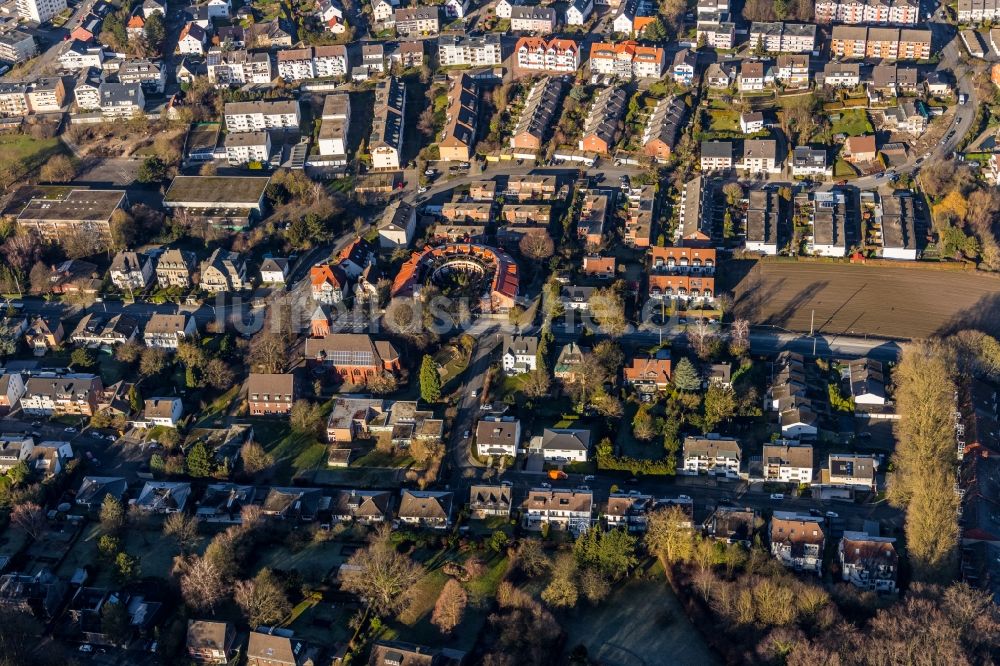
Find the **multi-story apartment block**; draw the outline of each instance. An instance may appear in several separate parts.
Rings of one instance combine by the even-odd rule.
[[[315,74],[316,78],[322,78],[346,76],[349,70],[349,63],[347,50],[345,45],[326,45],[313,47],[313,57]]]
[[[49,21],[67,8],[67,4],[66,0],[16,0],[15,6],[19,18],[24,21],[39,24]]]
[[[780,440],[772,444],[765,444],[762,452],[763,478],[768,481],[791,483],[810,484],[813,478],[813,445],[784,440]]]
[[[566,73],[575,74],[579,68],[580,60],[579,47],[575,41],[567,39],[556,39],[548,40],[538,37],[521,37],[515,47],[518,69],[525,71],[541,71],[555,73]]]
[[[37,45],[33,36],[18,30],[14,30],[0,35],[0,60],[15,64],[25,61],[32,57],[38,52]]]
[[[269,133],[265,131],[258,131],[254,132],[235,132],[227,134],[224,141],[224,146],[228,163],[232,165],[243,165],[253,162],[264,164],[269,160],[272,146]]]
[[[441,67],[458,66],[485,67],[498,65],[503,62],[502,45],[500,35],[493,33],[488,33],[480,36],[470,36],[463,34],[454,34],[444,35],[438,38],[438,57]]]
[[[919,20],[919,3],[915,0],[819,0],[815,3],[814,16],[817,23],[875,24],[915,25]],[[959,0],[959,20],[966,22],[975,20],[970,16],[963,18],[962,7],[964,2],[968,7],[975,4],[972,0]]]
[[[665,56],[663,48],[642,46],[632,40],[617,44],[603,43],[595,43],[591,45],[590,56],[591,73],[603,74],[627,78],[660,78],[665,70]]]
[[[699,42],[703,41],[709,47],[728,50],[734,48],[736,31],[735,23],[730,20],[728,13],[709,13],[705,14],[699,13],[696,28],[696,38]]]
[[[778,57],[774,76],[776,81],[791,89],[808,87],[810,78],[809,69],[809,57],[804,54],[783,54]]]
[[[146,92],[162,93],[166,84],[167,72],[161,62],[156,62],[144,59],[135,59],[123,61],[118,70],[118,81],[123,84],[139,84]]]
[[[274,77],[272,69],[270,55],[266,52],[257,52],[251,53],[245,50],[225,51],[218,48],[214,48],[209,51],[206,60],[208,80],[218,86],[237,85],[244,85],[250,83],[266,84],[271,83]]]
[[[27,92],[29,88],[29,84],[17,82],[0,82],[0,116],[7,117],[12,117],[27,116],[29,112],[27,101]]]
[[[772,555],[784,565],[797,571],[807,571],[821,575],[825,535],[819,519],[809,516],[802,516],[791,512],[775,511],[771,522],[770,537]]]
[[[776,22],[767,23],[761,22],[755,22],[751,24],[749,45],[753,48],[761,47],[769,53],[810,53],[816,49],[816,25]]]
[[[837,25],[832,28],[830,50],[834,57],[848,59],[877,58],[893,60],[916,59],[927,59],[931,56],[932,33],[925,29],[906,29]]]
[[[347,139],[351,113],[350,98],[348,93],[339,92],[327,95],[324,101],[321,119],[321,125],[318,137],[319,150],[321,155],[346,155],[347,149]]]
[[[158,258],[155,270],[158,285],[162,288],[166,288],[174,286],[185,288],[192,284],[192,274],[196,265],[193,253],[174,248],[171,248],[162,253]]]
[[[66,94],[65,86],[61,77],[38,78],[27,91],[27,103],[33,113],[44,113],[61,111],[65,102]]]
[[[38,233],[42,238],[57,243],[66,238],[80,233],[98,236],[109,242],[111,238],[111,229],[110,220],[114,211],[127,205],[127,201],[124,190],[97,190],[73,189],[60,199],[46,198],[32,199],[18,216],[17,223],[20,228]]]
[[[694,474],[703,473],[730,478],[738,478],[742,451],[738,441],[734,439],[715,436],[705,437],[686,437],[683,445],[684,467],[685,472]]]
[[[511,8],[510,30],[514,32],[530,32],[545,35],[553,33],[557,25],[557,16],[555,8],[534,6],[522,6],[518,5]]]
[[[401,36],[424,35],[436,35],[440,28],[440,15],[438,6],[413,6],[394,10],[394,21],[397,34]]]
[[[270,129],[298,129],[300,122],[300,116],[299,103],[294,100],[262,100],[251,102],[230,102],[225,104],[224,113],[227,130],[232,133],[237,132],[243,132],[262,131]]]
[[[369,139],[369,147],[372,157],[373,167],[377,169],[399,169],[401,165],[401,154],[404,130],[405,106],[405,84],[394,76],[378,83],[375,89],[375,106],[371,133]]]
[[[841,564],[843,580],[865,590],[892,593],[896,592],[899,558],[894,546],[895,538],[872,536],[863,532],[845,531],[838,547],[838,558]]]
[[[96,412],[99,398],[103,388],[100,377],[87,374],[71,374],[58,377],[35,377],[27,380],[20,404],[23,412],[29,416],[80,415],[91,416]]]
[[[313,48],[308,48],[280,50],[277,54],[277,65],[278,75],[287,82],[313,79],[316,75],[313,54]]]

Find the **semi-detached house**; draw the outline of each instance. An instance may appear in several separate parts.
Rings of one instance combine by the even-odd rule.
[[[541,530],[543,525],[547,524],[558,529],[566,530],[578,534],[590,528],[592,520],[593,504],[593,495],[591,491],[577,490],[559,490],[536,488],[528,491],[528,496],[522,506],[525,528],[531,530]]]
[[[72,374],[59,377],[33,377],[25,384],[25,392],[20,401],[22,411],[29,416],[78,415],[91,416],[96,412],[99,399],[103,386],[100,377],[86,374]]]

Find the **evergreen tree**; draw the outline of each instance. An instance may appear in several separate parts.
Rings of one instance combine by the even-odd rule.
[[[212,473],[212,465],[208,449],[204,442],[199,441],[190,450],[186,458],[186,464],[188,473],[194,477],[209,477]]]
[[[441,396],[441,381],[438,366],[430,354],[424,356],[422,361],[419,380],[421,397],[426,402],[431,403],[435,403],[439,401]]]
[[[194,368],[192,366],[188,365],[185,372],[185,384],[186,388],[193,389],[198,387],[198,383]]]
[[[680,390],[685,391],[698,391],[701,387],[701,379],[696,369],[689,359],[682,357],[674,369],[673,380],[674,386]]]
[[[136,386],[134,385],[129,389],[128,396],[129,403],[133,412],[139,414],[143,409],[143,399]]]

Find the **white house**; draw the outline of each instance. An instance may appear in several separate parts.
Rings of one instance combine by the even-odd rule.
[[[514,0],[498,0],[494,10],[497,17],[501,19],[511,19],[513,7],[521,3]]]
[[[14,408],[18,403],[25,390],[25,385],[21,373],[13,372],[15,373],[4,373],[0,378],[0,413],[8,411]]]
[[[284,284],[286,278],[288,273],[288,259],[284,258],[275,258],[267,257],[261,264],[260,270],[261,274],[261,282],[268,284]]]
[[[394,3],[389,0],[372,0],[372,14],[375,21],[380,23],[393,22],[394,14],[394,9],[399,5],[398,0]]]
[[[148,426],[162,426],[172,428],[176,428],[183,415],[183,405],[181,399],[177,397],[154,397],[144,401],[143,423]]]
[[[411,205],[400,200],[399,199],[387,208],[378,227],[380,249],[394,249],[407,247],[412,241],[415,232],[416,222],[416,209]]]
[[[516,457],[519,447],[521,435],[521,424],[517,418],[503,416],[505,417],[485,417],[478,422],[475,435],[477,452],[480,457],[499,456],[505,456]]]
[[[811,484],[813,477],[813,447],[809,444],[803,444],[786,440],[777,440],[774,444],[764,444],[762,454],[763,478],[767,481],[774,481],[788,483]]]
[[[710,475],[721,476],[728,478],[738,478],[739,474],[742,450],[737,439],[719,437],[718,435],[709,435],[705,437],[686,437],[683,444],[684,472],[690,474],[706,473]]]
[[[842,579],[862,589],[891,593],[896,592],[896,582],[898,571],[898,554],[894,547],[895,539],[887,537],[871,536],[863,532],[845,531],[838,547],[838,558],[841,564]]]
[[[146,346],[169,350],[176,350],[181,342],[189,339],[197,333],[197,328],[195,318],[184,313],[173,315],[157,313],[152,315],[143,332],[143,339]]]
[[[153,263],[150,257],[132,251],[118,252],[113,259],[110,269],[110,278],[113,285],[124,291],[141,291],[150,283],[153,277]]]
[[[232,11],[232,6],[230,0],[209,0],[206,4],[207,12],[209,18],[229,18]]]
[[[457,19],[461,19],[465,17],[468,10],[468,0],[445,0],[444,7],[445,13],[448,18]]]
[[[772,555],[784,565],[797,571],[806,571],[821,575],[825,535],[819,519],[809,516],[796,514],[791,512],[775,511],[771,522],[770,537]]]
[[[176,49],[179,54],[204,55],[207,36],[205,30],[199,25],[193,22],[189,22],[182,28]]]
[[[565,21],[567,25],[584,25],[589,18],[593,11],[593,0],[574,0],[566,10],[565,17]]]
[[[541,453],[545,461],[564,462],[587,462],[592,431],[584,429],[567,429],[545,428],[542,435],[531,438],[530,449],[537,453]]]
[[[879,461],[874,455],[856,454],[843,454],[831,453],[828,458],[827,481],[831,485],[855,488],[861,490],[876,490],[876,477]]]
[[[504,371],[507,375],[521,374],[534,371],[537,367],[537,354],[538,338],[527,336],[505,335],[502,356],[502,364]]]
[[[866,358],[849,363],[847,371],[852,397],[856,405],[879,406],[884,406],[886,402],[885,381],[882,364],[878,361]]]

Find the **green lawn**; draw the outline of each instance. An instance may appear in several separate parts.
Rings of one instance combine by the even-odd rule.
[[[872,133],[874,129],[869,119],[865,109],[845,109],[840,112],[840,118],[832,122],[831,132],[834,134],[844,134],[848,136],[858,136]]]
[[[849,179],[857,177],[857,172],[854,167],[841,158],[839,156],[834,164],[833,173],[834,178],[844,178]]]
[[[268,548],[258,562],[260,568],[270,568],[288,571],[293,570],[302,573],[307,579],[318,580],[335,575],[340,565],[347,561],[351,549],[343,550],[349,545],[339,540],[329,540],[309,543],[305,548],[295,551],[287,547],[276,547]]]
[[[710,127],[707,129],[712,132],[735,131],[740,131],[739,116],[738,112],[731,110],[713,110],[708,111],[711,121]]]
[[[261,442],[265,449],[273,456],[275,463],[272,470],[273,480],[277,483],[287,483],[297,476],[309,473],[315,470],[325,468],[328,452],[327,445],[319,441],[315,436],[296,433],[289,433],[283,437]]]
[[[43,139],[35,139],[29,136],[21,134],[12,134],[8,135],[0,135],[0,168],[6,167],[11,164],[22,161],[30,171],[38,168],[53,156],[64,152],[64,148],[57,138]]]

